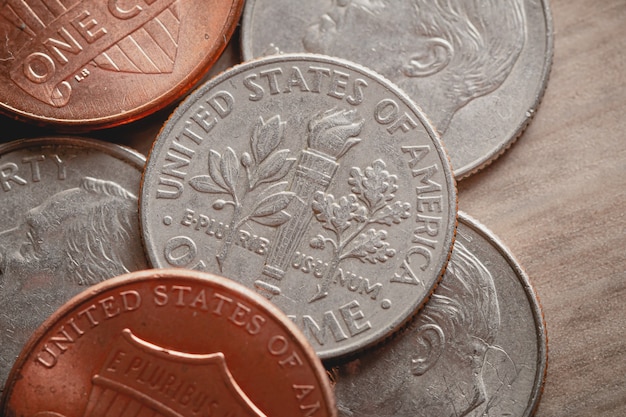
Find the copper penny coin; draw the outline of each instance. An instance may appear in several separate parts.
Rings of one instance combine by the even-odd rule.
[[[329,379],[319,359],[295,325],[269,301],[234,282],[211,274],[178,269],[174,270],[146,270],[120,276],[92,287],[69,301],[38,329],[26,346],[12,370],[0,404],[0,415],[11,416],[63,417],[86,416],[337,416]]]
[[[236,27],[243,5],[243,0],[112,0],[108,1],[66,0],[8,0],[0,5],[0,35],[3,40],[0,46],[0,110],[22,120],[34,121],[40,124],[52,124],[68,129],[87,129],[108,127],[132,121],[164,107],[188,91],[204,74],[219,57]]]

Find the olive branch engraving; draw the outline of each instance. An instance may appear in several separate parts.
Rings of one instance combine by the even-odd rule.
[[[410,217],[411,203],[397,201],[393,201],[398,188],[396,175],[392,175],[387,171],[385,162],[379,159],[363,170],[357,167],[351,169],[348,181],[352,193],[335,199],[333,195],[319,191],[315,195],[311,206],[316,218],[324,229],[331,231],[334,237],[328,237],[320,233],[308,242],[313,249],[324,250],[329,247],[332,252],[332,259],[319,287],[310,302],[326,297],[331,283],[341,262],[348,258],[354,258],[366,263],[376,264],[385,262],[397,253],[386,240],[388,231],[374,228],[365,229],[374,224],[389,226],[400,223]]]
[[[296,161],[296,158],[289,158],[289,149],[277,149],[284,138],[284,127],[287,122],[282,122],[278,114],[265,121],[261,116],[254,127],[250,140],[250,152],[243,152],[240,158],[230,146],[221,154],[213,149],[209,149],[208,164],[208,175],[199,175],[190,179],[189,184],[198,192],[212,194],[225,194],[229,197],[214,200],[212,207],[216,210],[222,210],[229,206],[233,206],[233,212],[223,245],[216,257],[221,272],[236,233],[243,224],[250,221],[266,226],[277,227],[287,222],[291,216],[285,210],[296,194],[285,190],[288,182],[278,182],[287,175]],[[260,193],[263,197],[250,204],[244,204],[244,200],[249,193],[257,189],[264,184],[270,184]],[[244,213],[244,208],[252,208]]]

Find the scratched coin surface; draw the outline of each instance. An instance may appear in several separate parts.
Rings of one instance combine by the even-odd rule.
[[[456,214],[456,190],[448,161],[436,134],[413,102],[396,87],[368,69],[342,60],[314,55],[296,54],[270,57],[237,66],[205,84],[184,101],[165,125],[148,158],[140,199],[142,234],[150,262],[156,267],[180,267],[211,271],[235,280],[271,298],[302,329],[322,358],[339,357],[380,341],[407,320],[423,302],[441,276],[452,245]]]
[[[42,124],[50,124],[67,129],[82,129],[107,127],[129,122],[151,113],[171,103],[191,88],[217,59],[234,31],[243,7],[243,0],[113,0],[109,1],[89,0],[12,0],[1,2],[0,16],[0,110],[17,118]]]
[[[315,352],[295,325],[269,301],[233,281],[210,274],[178,269],[174,270],[146,270],[117,277],[86,290],[68,302],[38,329],[12,370],[0,405],[0,414],[5,416],[92,417],[181,416],[336,417],[336,408],[328,376]]]
[[[527,276],[510,252],[489,230],[464,213],[460,212],[457,236],[451,258],[443,278],[429,301],[402,333],[385,344],[331,370],[340,416],[349,417],[470,416],[474,417],[495,416],[527,417],[532,415],[539,402],[547,365],[547,341],[545,325],[538,301]]]
[[[38,326],[66,301],[91,284],[128,272],[147,268],[147,260],[144,254],[139,232],[138,199],[140,180],[145,161],[142,155],[125,147],[86,139],[53,137],[14,141],[0,145],[0,389],[4,384],[7,376],[23,345]]]
[[[553,43],[552,22],[547,0],[455,0],[443,1],[421,0],[398,1],[386,0],[247,0],[242,26],[242,47],[244,59],[285,52],[310,52],[342,57],[372,68],[398,85],[420,105],[442,135],[457,178],[468,176],[496,158],[514,142],[533,117],[545,90],[552,59]]]

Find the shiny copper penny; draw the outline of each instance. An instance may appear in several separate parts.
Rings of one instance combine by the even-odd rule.
[[[30,120],[42,124],[52,124],[68,129],[87,129],[107,127],[129,122],[162,108],[184,94],[212,65],[226,46],[234,30],[243,6],[242,0],[9,0],[0,4],[0,110],[22,120]]]
[[[180,270],[149,270],[124,275],[95,286],[72,299],[39,328],[27,345],[12,370],[0,404],[0,416],[54,417],[219,416],[309,416],[313,417],[336,416],[335,404],[327,376],[319,360],[295,325],[268,301],[237,283],[210,274]]]

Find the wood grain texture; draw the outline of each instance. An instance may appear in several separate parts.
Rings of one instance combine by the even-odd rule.
[[[544,311],[549,341],[548,371],[543,396],[535,416],[626,416],[626,61],[626,1],[553,0],[551,4],[555,30],[555,54],[548,88],[535,119],[525,133],[509,151],[483,171],[459,183],[459,207],[489,227],[511,250],[527,272],[540,298]]]
[[[492,230],[513,253],[528,274],[542,303],[549,339],[549,361],[544,393],[536,413],[537,417],[568,416],[626,416],[626,0],[551,0],[551,6],[555,31],[554,59],[548,88],[537,113],[529,128],[505,154],[482,171],[459,182],[459,207]],[[171,108],[127,126],[92,133],[87,135],[126,144],[146,153]],[[55,134],[44,128],[37,128],[0,118],[1,143],[15,138]]]

